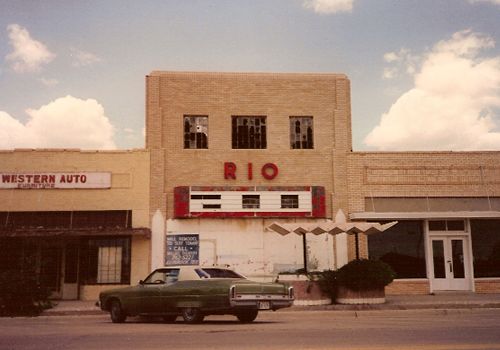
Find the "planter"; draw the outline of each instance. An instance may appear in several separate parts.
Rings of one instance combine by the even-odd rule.
[[[285,283],[294,287],[295,298],[294,305],[300,306],[323,305],[327,305],[331,304],[331,299],[323,293],[319,285],[319,281],[310,280],[307,275],[293,274],[282,274],[284,275],[279,275],[277,281],[281,283]]]
[[[336,303],[341,304],[381,304],[385,303],[385,287],[375,289],[355,291],[343,286],[338,286],[337,291]]]

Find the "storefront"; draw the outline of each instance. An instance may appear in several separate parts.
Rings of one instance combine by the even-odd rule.
[[[1,169],[0,178],[0,245],[2,252],[0,256],[0,272],[13,271],[21,274],[35,276],[40,285],[49,289],[55,299],[95,299],[99,291],[110,286],[128,285],[143,277],[149,270],[149,254],[150,230],[148,226],[148,153],[144,151],[108,152],[89,152],[56,150],[18,150],[0,152]]]

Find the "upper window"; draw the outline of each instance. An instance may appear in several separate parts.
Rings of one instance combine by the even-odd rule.
[[[242,207],[245,209],[260,208],[260,195],[243,195],[242,198]]]
[[[281,195],[281,208],[299,208],[299,200],[298,195]]]
[[[267,147],[266,138],[266,116],[232,116],[232,149],[264,149]]]
[[[208,149],[208,116],[190,115],[184,115],[184,149]]]
[[[293,149],[313,149],[314,146],[313,141],[313,117],[294,117],[290,117],[290,147]]]

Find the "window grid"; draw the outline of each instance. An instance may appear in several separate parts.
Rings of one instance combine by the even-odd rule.
[[[281,195],[281,208],[299,208],[299,200],[298,195]]]
[[[256,209],[260,208],[260,195],[243,195],[242,198],[242,207],[245,209]]]
[[[299,117],[291,116],[290,119],[290,147],[293,149],[314,149],[313,138],[313,117]]]
[[[266,116],[232,116],[232,149],[267,149],[266,132]]]
[[[208,149],[208,116],[196,115],[184,115],[184,149]]]

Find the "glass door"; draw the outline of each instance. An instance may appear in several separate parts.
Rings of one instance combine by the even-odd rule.
[[[443,236],[441,237],[431,237],[432,261],[432,275],[431,277],[433,290],[471,290],[470,279],[470,273],[468,267],[468,255],[466,247],[466,237]]]

